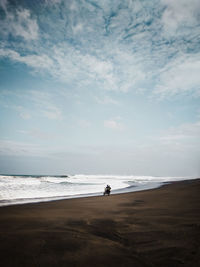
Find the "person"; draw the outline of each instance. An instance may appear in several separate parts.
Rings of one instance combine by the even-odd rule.
[[[105,194],[110,195],[111,190],[111,186],[109,185],[107,185],[105,189],[104,196]]]

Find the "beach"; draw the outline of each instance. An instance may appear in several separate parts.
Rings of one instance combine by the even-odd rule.
[[[200,266],[200,179],[186,181],[174,182],[155,189],[114,195],[79,198],[40,203],[17,205],[0,207],[0,262],[1,266],[68,266],[150,266],[168,267],[175,266]]]

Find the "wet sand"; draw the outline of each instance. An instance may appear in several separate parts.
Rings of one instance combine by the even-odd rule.
[[[175,182],[157,189],[116,195],[74,199],[43,203],[19,205],[0,208],[0,265],[4,267],[11,266],[27,267],[36,266],[107,266],[130,266],[134,267],[143,266],[169,267],[180,266],[200,266],[200,179],[182,182]]]

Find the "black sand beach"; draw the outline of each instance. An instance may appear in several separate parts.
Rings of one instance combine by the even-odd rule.
[[[177,182],[152,190],[107,196],[92,197],[33,204],[0,207],[0,265],[4,267],[11,266],[29,267],[34,266],[115,266],[157,266],[161,267],[188,266],[200,267],[200,179],[187,181]]]

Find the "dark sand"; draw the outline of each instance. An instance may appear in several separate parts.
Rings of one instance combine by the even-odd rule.
[[[141,266],[171,267],[178,266],[200,266],[200,179],[184,182],[177,182],[152,190],[116,195],[108,197],[94,197],[57,201],[53,202],[12,206],[0,208],[0,266],[4,267],[11,266],[24,266],[28,267],[33,266],[106,266],[130,266],[134,267]]]

